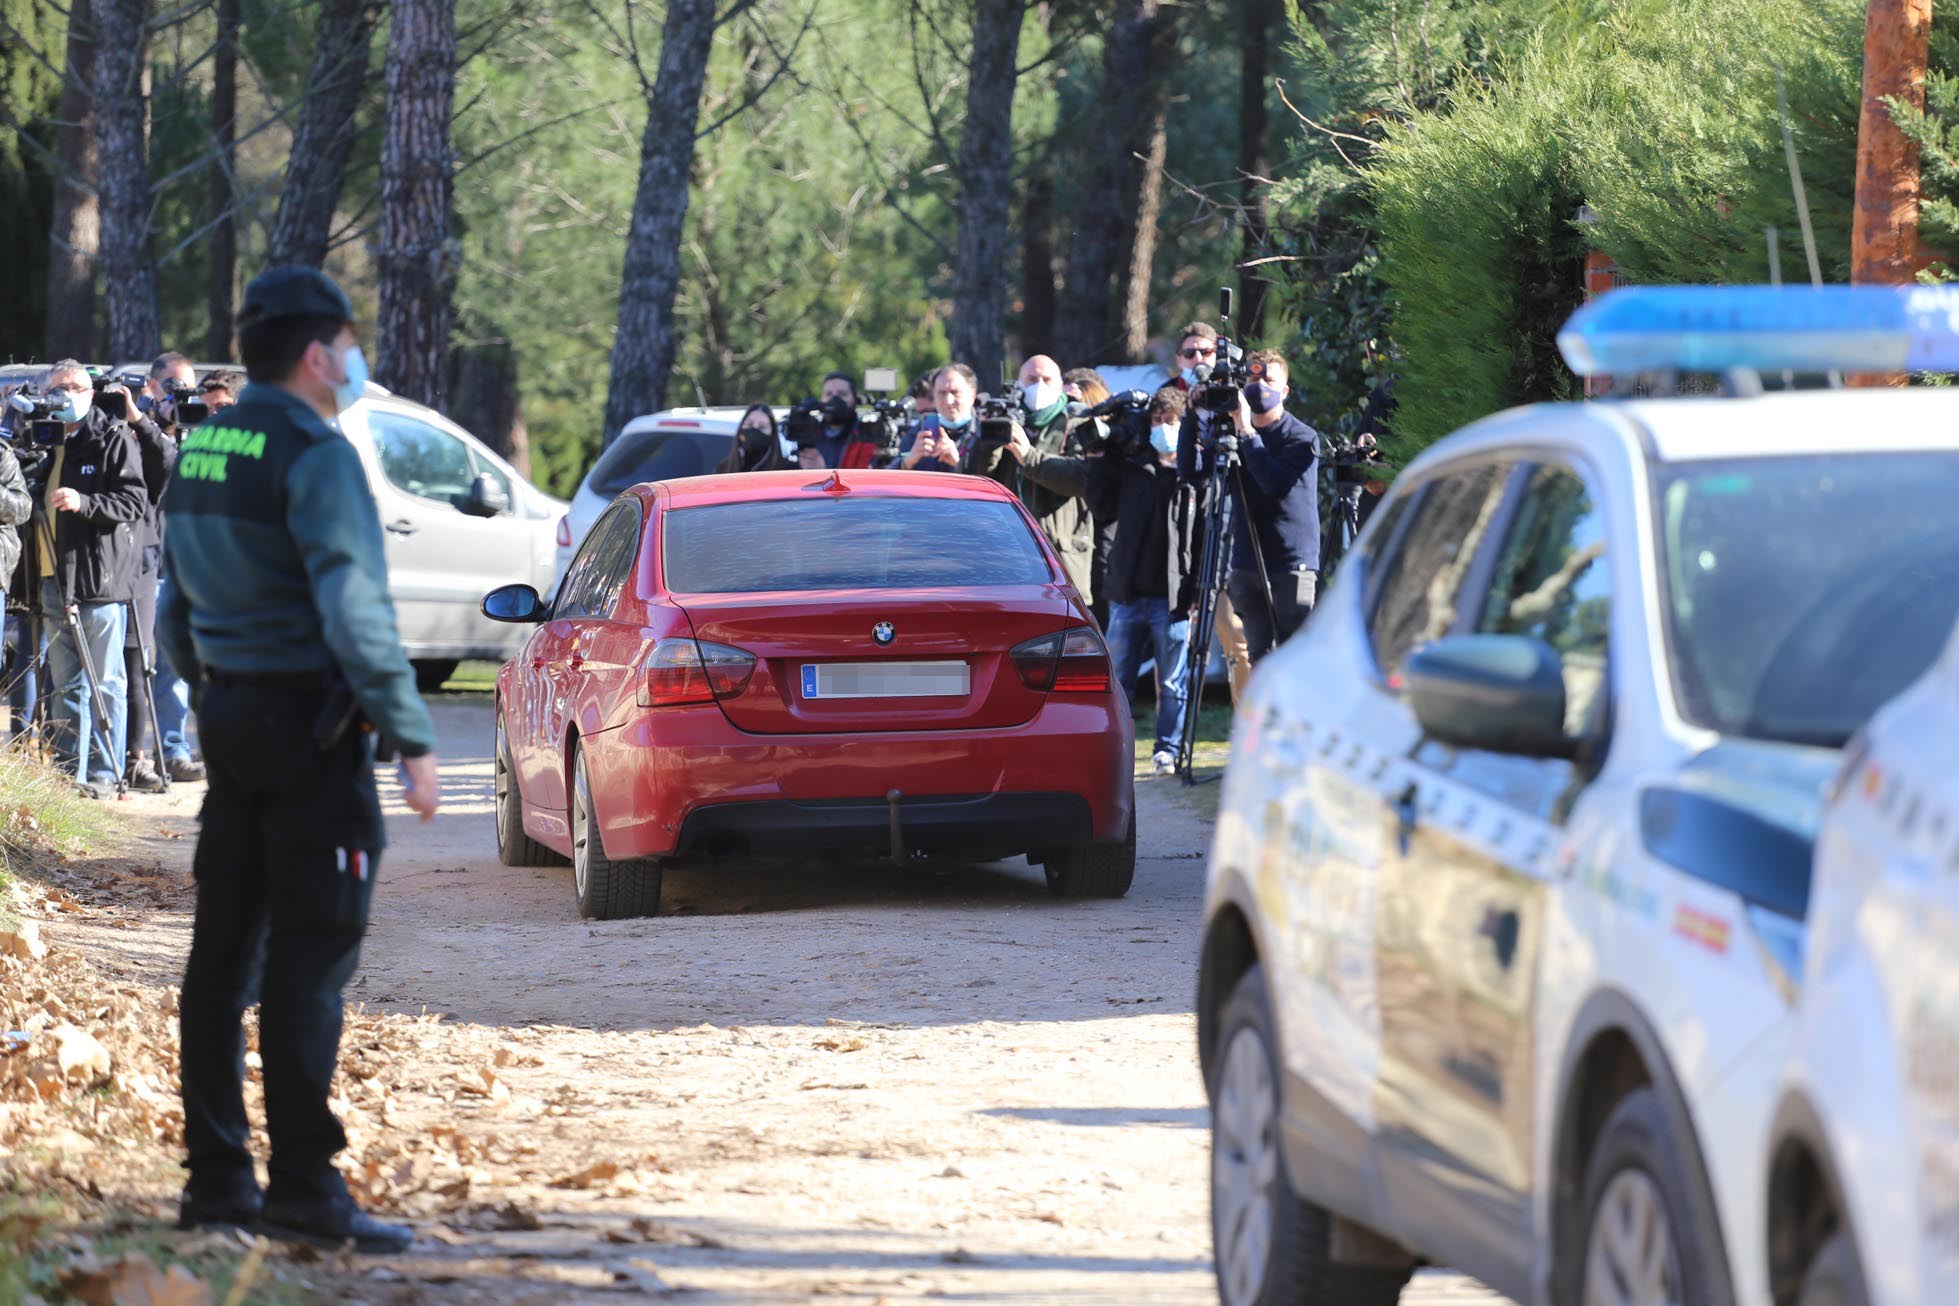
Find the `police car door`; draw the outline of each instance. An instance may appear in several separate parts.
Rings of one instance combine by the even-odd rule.
[[[1385,866],[1377,943],[1384,1017],[1378,1103],[1385,1184],[1405,1224],[1421,1228],[1427,1247],[1500,1289],[1526,1290],[1533,1251],[1530,1195],[1534,1177],[1534,998],[1545,917],[1547,850],[1587,774],[1571,761],[1456,749],[1425,738],[1412,754],[1398,805],[1396,851]],[[1520,469],[1462,598],[1459,631],[1534,637],[1561,653],[1566,684],[1568,733],[1602,732],[1607,702],[1608,585],[1602,508],[1577,469],[1543,463]]]

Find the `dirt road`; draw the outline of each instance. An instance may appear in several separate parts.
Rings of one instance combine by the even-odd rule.
[[[391,835],[364,960],[349,996],[387,1013],[442,1013],[443,1020],[352,1022],[347,1041],[354,1157],[367,1157],[375,1193],[427,1218],[418,1252],[367,1274],[371,1300],[574,1301],[638,1290],[744,1302],[917,1298],[1128,1303],[1213,1301],[1207,1209],[1207,1115],[1194,1057],[1193,974],[1208,827],[1166,780],[1141,785],[1139,870],[1132,894],[1120,903],[1058,903],[1024,864],[907,872],[884,866],[669,874],[661,918],[595,925],[577,918],[568,869],[504,869],[494,857],[488,702],[450,698],[437,707],[447,800],[437,823],[418,825],[389,793]],[[124,963],[168,970],[184,922],[162,916],[140,935],[116,934]],[[1405,1300],[1437,1306],[1500,1301],[1457,1276],[1421,1276]],[[182,795],[143,802],[160,816],[189,810]]]

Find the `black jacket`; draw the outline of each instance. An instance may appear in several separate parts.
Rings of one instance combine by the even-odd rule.
[[[1175,468],[1162,465],[1152,452],[1126,458],[1047,455],[1037,450],[1029,454],[1023,472],[1027,479],[1054,493],[1081,498],[1096,517],[1115,526],[1106,569],[1107,600],[1113,604],[1163,597],[1174,615],[1182,613],[1195,602],[1201,533],[1196,486],[1179,478]]]
[[[136,442],[128,427],[93,408],[62,447],[58,486],[76,490],[82,499],[78,510],[54,513],[56,565],[70,600],[78,602],[124,601],[134,597],[141,561],[142,522],[150,504]],[[45,499],[34,510],[44,511]]]
[[[159,575],[161,567],[162,517],[160,503],[178,455],[177,440],[148,417],[139,417],[130,429],[136,442],[148,505],[139,530],[140,557],[139,578],[148,579]]]

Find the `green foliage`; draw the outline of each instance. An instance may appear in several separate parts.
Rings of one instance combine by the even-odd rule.
[[[1621,0],[1585,7],[1585,24],[1550,24],[1496,67],[1488,84],[1471,81],[1393,128],[1366,172],[1372,221],[1382,243],[1377,273],[1390,289],[1393,345],[1401,362],[1395,455],[1404,457],[1476,416],[1518,403],[1569,397],[1575,384],[1555,353],[1554,334],[1580,298],[1584,247],[1603,249],[1629,281],[1734,283],[1766,279],[1766,226],[1794,234],[1797,225],[1776,110],[1776,69],[1786,72],[1792,121],[1827,279],[1845,275],[1852,194],[1862,7],[1849,0]],[[1596,220],[1579,226],[1581,203]]]
[[[0,362],[35,358],[39,353],[47,263],[47,236],[52,214],[52,175],[40,152],[55,147],[53,126],[59,98],[59,82],[35,56],[35,50],[60,50],[67,29],[60,13],[41,0],[0,0],[0,17],[24,39],[0,39],[0,107],[26,131],[0,130],[0,248],[9,251],[9,293],[0,297]]]

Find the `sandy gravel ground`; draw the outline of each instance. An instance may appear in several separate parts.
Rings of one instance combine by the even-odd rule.
[[[391,836],[362,967],[349,993],[375,1016],[352,1022],[343,1052],[356,1177],[374,1203],[410,1214],[424,1235],[413,1255],[382,1262],[322,1266],[337,1297],[373,1301],[582,1302],[639,1293],[744,1302],[938,1298],[1095,1303],[1212,1302],[1206,1179],[1208,1121],[1194,1054],[1194,968],[1208,827],[1167,780],[1140,784],[1140,861],[1135,889],[1120,903],[1057,903],[1024,863],[942,869],[762,867],[668,875],[661,918],[595,925],[577,918],[568,869],[504,869],[493,852],[488,701],[453,697],[437,705],[447,802],[436,824],[421,826],[389,795]],[[165,985],[179,972],[189,921],[177,900],[135,922],[92,917],[66,926],[68,940],[129,978]],[[126,803],[166,867],[188,865],[197,787]],[[1501,1301],[1461,1277],[1428,1272],[1403,1297],[1430,1306]]]

